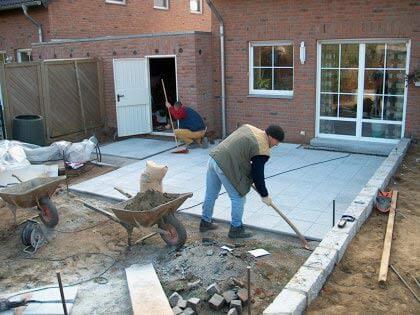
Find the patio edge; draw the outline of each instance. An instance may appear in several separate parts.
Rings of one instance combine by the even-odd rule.
[[[356,220],[353,222],[348,222],[344,229],[339,229],[336,225],[330,230],[318,246],[271,304],[263,312],[264,315],[290,314],[302,314],[305,310],[317,296],[337,263],[341,260],[348,246],[363,224],[370,215],[372,211],[375,198],[379,189],[384,189],[387,185],[401,163],[409,147],[411,140],[404,137],[397,145],[379,167],[371,178],[346,210],[345,213],[354,216]]]

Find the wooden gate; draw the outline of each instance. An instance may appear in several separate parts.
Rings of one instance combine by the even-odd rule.
[[[44,117],[47,142],[52,142],[63,138],[74,140],[88,136],[93,130],[104,126],[105,117],[103,95],[102,69],[100,61],[95,59],[71,59],[67,60],[51,60],[36,62],[13,64],[6,64],[0,68],[0,77],[4,102],[4,117],[8,139],[12,139],[12,121],[14,116],[25,114],[36,114]]]

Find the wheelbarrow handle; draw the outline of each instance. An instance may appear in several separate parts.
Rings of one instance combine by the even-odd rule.
[[[128,198],[132,198],[134,196],[126,192],[122,189],[118,187],[114,187],[115,190],[119,192],[123,195]]]

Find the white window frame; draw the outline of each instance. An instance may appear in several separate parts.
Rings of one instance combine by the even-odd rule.
[[[126,0],[120,0],[122,1],[114,0],[105,0],[105,3],[112,4],[122,5],[126,5]]]
[[[325,40],[317,41],[317,64],[316,87],[316,110],[315,137],[338,139],[356,140],[361,141],[388,143],[398,143],[401,139],[390,139],[371,137],[362,137],[362,123],[365,122],[386,124],[401,125],[401,138],[403,138],[405,133],[406,119],[406,114],[408,87],[406,87],[404,92],[403,113],[401,121],[393,121],[369,119],[363,119],[363,106],[363,102],[365,63],[365,50],[366,44],[383,43],[389,44],[406,43],[407,50],[406,61],[405,74],[408,75],[410,62],[411,44],[411,40],[404,38],[396,39],[389,38],[385,39],[347,39]],[[320,116],[321,77],[321,48],[322,44],[353,44],[360,44],[361,48],[359,51],[359,60],[358,93],[358,105],[356,118],[345,118]],[[356,136],[329,134],[320,133],[320,119],[324,120],[347,121],[356,121]]]
[[[272,97],[279,97],[292,98],[294,90],[294,46],[292,41],[251,41],[249,44],[249,94],[252,96],[265,97],[263,96]],[[293,78],[292,85],[292,91],[286,90],[255,90],[254,87],[254,51],[253,47],[264,46],[292,46],[292,51],[293,56],[292,67]],[[272,68],[279,68],[277,69],[285,68],[289,69],[291,67],[276,67],[272,66]],[[272,81],[274,84],[274,77]]]
[[[154,9],[165,10],[169,10],[169,0],[166,0],[167,2],[166,8],[165,6],[156,6],[155,4],[155,0],[153,0],[154,4]]]
[[[22,63],[23,62],[22,60],[21,53],[26,53],[30,56],[32,56],[32,49],[18,49],[16,53],[17,57],[17,59],[16,59],[18,63]]]
[[[191,2],[192,0],[190,0],[189,3],[190,8],[190,12],[194,14],[202,14],[203,12],[203,4],[202,0],[193,0],[195,1],[199,3],[200,9],[199,11],[195,11],[191,9]]]

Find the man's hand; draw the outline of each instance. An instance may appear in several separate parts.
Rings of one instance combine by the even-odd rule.
[[[267,206],[271,206],[272,204],[272,200],[270,196],[265,196],[267,197],[261,197],[262,202],[264,202]]]
[[[165,102],[165,106],[169,109],[171,106],[172,105],[168,102]]]

